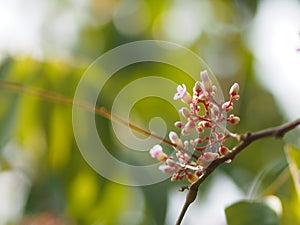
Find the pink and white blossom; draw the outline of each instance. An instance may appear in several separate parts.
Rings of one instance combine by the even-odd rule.
[[[169,134],[169,138],[176,152],[175,156],[169,156],[165,153],[160,145],[155,145],[150,151],[151,156],[164,163],[158,168],[165,173],[172,174],[171,181],[181,181],[186,179],[191,183],[195,182],[205,171],[205,170],[213,161],[231,152],[223,143],[228,137],[237,137],[237,135],[230,132],[223,123],[236,124],[240,121],[240,118],[232,114],[227,117],[227,113],[233,109],[233,101],[239,100],[239,85],[235,82],[229,90],[230,97],[229,101],[219,103],[215,97],[217,92],[216,86],[212,82],[208,75],[207,71],[200,72],[201,81],[196,82],[193,89],[193,98],[188,92],[184,84],[178,86],[177,91],[174,96],[174,100],[180,100],[188,106],[180,108],[179,112],[183,117],[183,121],[179,121],[175,122],[175,127],[181,129],[181,134],[186,140],[181,139],[176,132],[172,131]],[[189,138],[194,131],[197,131],[198,137]]]
[[[177,91],[174,96],[174,100],[176,100],[180,99],[185,103],[190,104],[192,102],[192,98],[190,94],[187,92],[186,87],[184,84],[177,86]]]

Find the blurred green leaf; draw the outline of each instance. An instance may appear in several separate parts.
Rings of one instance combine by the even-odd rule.
[[[289,167],[293,180],[295,187],[298,192],[298,196],[300,200],[300,149],[292,146],[290,145],[286,145],[285,150],[286,155],[289,163]]]
[[[11,102],[10,103],[10,107],[6,109],[8,109],[8,110],[4,115],[0,117],[0,122],[1,126],[0,127],[0,150],[10,138],[11,132],[12,132],[15,125],[16,120],[15,122],[16,115],[18,111],[18,100],[17,102],[18,97],[15,95],[9,98]],[[1,105],[3,102],[5,101],[1,101]],[[1,115],[1,111],[0,113]]]
[[[256,224],[263,225],[279,225],[279,217],[274,210],[265,203],[264,202],[254,201],[240,201],[228,207],[227,207],[225,211],[228,225],[252,225]]]
[[[9,70],[11,67],[11,66],[14,62],[15,61],[11,58],[8,58],[4,59],[0,65],[0,79],[4,79],[8,74]]]
[[[0,150],[7,141],[8,141],[15,124],[15,121],[16,115],[18,111],[18,94],[13,93],[8,90],[4,90],[0,89],[0,101],[2,106],[0,109],[0,125],[1,123],[0,130]],[[8,74],[10,69],[15,62],[14,62],[12,58],[6,58],[0,65],[0,79],[1,79],[5,78]]]
[[[142,189],[144,193],[147,206],[149,210],[149,214],[147,217],[151,218],[152,217],[157,225],[164,224],[167,208],[167,204],[168,182],[170,181],[166,181],[161,183],[149,186],[143,187],[142,188]]]

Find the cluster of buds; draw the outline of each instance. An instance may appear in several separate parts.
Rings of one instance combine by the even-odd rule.
[[[233,101],[239,99],[239,85],[235,82],[229,90],[230,99],[226,102],[221,102],[217,100],[216,95],[217,88],[213,84],[208,75],[207,71],[201,71],[200,76],[202,81],[197,81],[194,86],[192,95],[188,92],[184,84],[177,86],[177,92],[174,96],[174,100],[180,100],[188,106],[182,107],[179,111],[185,121],[179,121],[175,122],[175,126],[181,129],[181,136],[191,136],[192,133],[196,133],[196,138],[191,138],[184,141],[173,131],[169,132],[169,137],[176,154],[170,156],[165,153],[160,145],[155,145],[150,151],[151,156],[164,163],[158,168],[167,174],[173,174],[171,181],[187,179],[191,183],[197,180],[203,173],[210,163],[221,156],[226,154],[231,151],[222,143],[229,137],[238,137],[226,128],[226,123],[232,124],[236,124],[240,121],[239,117],[231,114],[227,117],[227,113],[233,109]]]

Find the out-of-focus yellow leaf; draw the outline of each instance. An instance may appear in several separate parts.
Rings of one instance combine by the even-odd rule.
[[[297,189],[299,201],[300,199],[300,149],[297,148],[290,145],[287,145],[285,148],[285,152],[289,163],[289,167],[295,186],[296,190]]]
[[[98,184],[95,176],[88,171],[80,171],[70,185],[69,194],[69,199],[70,199],[69,203],[70,213],[77,216],[78,217],[84,216],[84,214],[86,214],[91,210],[95,203],[97,199],[97,194],[99,191]]]
[[[50,126],[49,143],[49,155],[50,165],[55,169],[61,169],[67,164],[70,157],[70,154],[72,150],[72,137],[71,122],[71,118],[70,120],[71,115],[70,111],[65,109],[59,105],[57,105],[52,112],[52,114],[49,125]]]

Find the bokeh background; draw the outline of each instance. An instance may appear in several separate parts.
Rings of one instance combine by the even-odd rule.
[[[117,46],[134,41],[153,39],[170,41],[185,46],[200,56],[209,66],[217,78],[226,97],[232,82],[239,82],[241,87],[241,99],[235,106],[235,113],[241,117],[241,123],[232,129],[239,133],[258,130],[298,118],[300,114],[300,54],[297,50],[300,46],[300,0],[236,0],[232,1],[218,0],[66,0],[12,0],[0,2],[0,79],[17,82],[29,87],[37,87],[72,98],[78,82],[86,69],[100,55]],[[72,130],[72,106],[46,101],[38,97],[25,95],[0,89],[0,225],[13,224],[90,225],[115,224],[174,224],[186,196],[176,190],[184,183],[166,181],[145,187],[130,187],[114,183],[98,175],[85,161],[77,147]],[[238,200],[255,198],[276,193],[282,204],[281,224],[300,224],[300,207],[295,189],[289,176],[282,179],[282,172],[287,165],[284,150],[285,142],[300,146],[299,131],[293,131],[283,140],[266,139],[255,143],[237,157],[232,163],[221,166],[201,187],[197,201],[189,209],[183,224],[226,225],[224,208]],[[110,80],[101,94],[98,104],[109,109],[119,90],[134,79],[155,74],[192,86],[192,82],[185,80],[181,71],[161,65],[142,63],[124,69]],[[178,118],[176,110],[158,99],[145,99],[134,106],[132,121],[146,128],[150,119],[155,116],[163,117],[169,130],[174,129],[173,124]],[[100,116],[96,118],[98,128],[102,133],[102,138],[113,154],[123,160],[134,161],[121,150],[120,144],[114,136],[109,121]],[[235,143],[228,142],[229,147]]]

